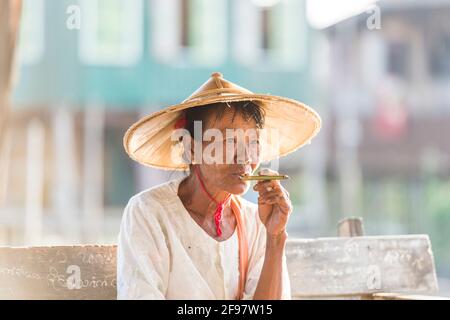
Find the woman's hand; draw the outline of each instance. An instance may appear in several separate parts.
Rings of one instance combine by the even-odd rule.
[[[258,204],[259,215],[261,220],[265,226],[268,236],[273,237],[277,237],[284,234],[289,216],[292,211],[292,205],[290,200],[288,191],[282,186],[278,180],[274,180],[270,181],[260,181],[252,188],[259,193]],[[258,172],[260,174],[279,175],[276,171],[265,169]]]

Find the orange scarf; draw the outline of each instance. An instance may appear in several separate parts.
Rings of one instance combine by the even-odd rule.
[[[239,200],[237,196],[231,197],[231,207],[236,219],[238,236],[239,246],[239,275],[238,296],[235,298],[238,300],[242,300],[245,288],[246,279],[248,268],[248,246],[245,228],[244,220],[241,213]]]

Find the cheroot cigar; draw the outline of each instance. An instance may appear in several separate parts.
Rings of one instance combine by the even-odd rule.
[[[248,181],[252,181],[276,180],[282,180],[289,179],[289,176],[287,175],[241,175],[240,178],[242,180]]]

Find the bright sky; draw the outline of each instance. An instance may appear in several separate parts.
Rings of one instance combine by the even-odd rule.
[[[307,0],[307,19],[311,26],[318,29],[322,29],[353,16],[361,13],[365,11],[379,0]]]
[[[281,1],[279,0],[252,0],[253,3],[259,6],[265,7],[269,7],[274,5]]]

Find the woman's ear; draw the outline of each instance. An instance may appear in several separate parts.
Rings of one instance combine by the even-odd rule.
[[[193,139],[191,139],[190,152],[190,156],[191,162],[194,166],[196,164],[195,151],[195,140]]]
[[[191,136],[190,135],[186,135],[184,136],[183,137],[183,148],[184,148],[182,156],[184,162],[190,165],[193,164],[195,164],[194,151],[194,142]]]

